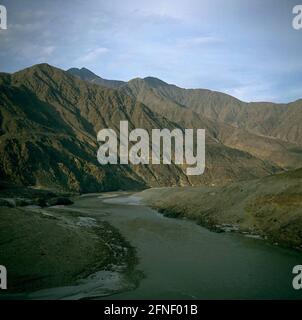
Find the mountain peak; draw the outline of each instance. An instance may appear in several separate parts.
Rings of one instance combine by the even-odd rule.
[[[33,66],[33,68],[46,69],[55,68],[47,63],[39,63],[41,64],[37,64]]]
[[[162,87],[169,86],[169,84],[159,79],[154,77],[148,76],[149,77],[141,78],[139,77],[131,79],[128,83],[139,87],[144,87],[158,88]]]
[[[146,83],[154,87],[164,86],[168,85],[167,83],[155,77],[148,76],[143,79]]]
[[[87,81],[91,83],[98,84],[102,86],[110,88],[115,88],[120,87],[125,84],[124,83],[123,81],[109,80],[104,79],[94,73],[90,70],[84,67],[80,68],[82,69],[76,68],[70,68],[67,72],[72,75],[76,76],[82,80]]]
[[[84,67],[83,67],[79,70],[88,72],[93,73],[92,71]]]
[[[91,78],[97,78],[103,79],[92,72],[92,71],[84,67],[80,68],[82,69],[76,68],[71,68],[67,70],[67,72],[77,76],[83,79],[84,80],[88,80]],[[88,77],[89,79],[87,79]]]
[[[63,70],[54,66],[51,65],[47,63],[41,63],[39,64],[33,65],[33,66],[26,69],[25,70],[29,69],[45,71],[49,72],[50,71],[56,71],[63,72]]]
[[[14,73],[16,75],[22,76],[26,76],[36,74],[46,74],[50,75],[59,74],[63,75],[64,73],[64,71],[58,68],[53,66],[46,63],[39,63],[41,64],[37,64]]]

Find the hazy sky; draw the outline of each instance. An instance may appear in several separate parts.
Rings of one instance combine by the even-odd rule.
[[[8,13],[8,30],[0,30],[0,71],[13,72],[37,63],[46,62],[64,69],[72,67],[87,67],[103,78],[126,80],[136,77],[155,76],[167,82],[188,88],[206,88],[225,92],[247,101],[257,101],[261,100],[282,102],[295,100],[302,97],[302,30],[297,31],[292,28],[293,6],[302,0],[151,0],[59,0],[0,0],[0,4],[6,5]]]

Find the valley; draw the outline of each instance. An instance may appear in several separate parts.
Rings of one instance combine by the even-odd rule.
[[[302,205],[301,174],[302,160],[301,99],[285,105],[266,102],[247,103],[225,94],[203,89],[183,89],[152,77],[134,79],[127,82],[103,79],[87,69],[72,69],[65,71],[46,64],[39,64],[12,74],[0,73],[0,263],[7,267],[12,280],[8,280],[10,290],[4,298],[45,299],[107,299],[113,295],[118,299],[148,298],[167,299],[239,298],[256,299],[276,298],[295,299],[300,295],[291,288],[292,267],[301,260],[302,236]],[[184,133],[188,130],[205,129],[205,169],[202,175],[187,175],[190,166],[177,160],[176,148],[163,163],[126,163],[124,155],[136,140],[129,136],[139,127],[149,138],[154,130]],[[114,165],[99,163],[97,157],[99,148],[98,132],[109,128],[114,129],[116,147],[126,141],[127,148],[117,148],[116,158],[123,161]],[[127,140],[119,124],[127,121]],[[151,150],[152,142],[150,138],[147,148]]]
[[[118,230],[120,237],[114,232],[114,237],[127,239],[129,251],[120,250],[126,243],[122,241],[118,245],[109,232],[108,244],[113,245],[113,240],[117,245],[107,257],[110,261],[114,258],[115,264],[105,266],[97,264],[95,269],[87,269],[88,263],[93,257],[89,248],[89,260],[83,250],[80,261],[85,261],[85,270],[93,273],[85,278],[85,273],[80,273],[79,277],[68,283],[49,283],[39,290],[34,287],[26,292],[0,295],[0,298],[21,299],[109,299],[121,300],[128,299],[180,299],[184,300],[211,299],[300,299],[302,293],[293,289],[292,284],[295,275],[292,274],[293,267],[301,262],[301,252],[272,245],[266,241],[230,232],[219,233],[210,231],[190,220],[172,219],[164,216],[157,211],[146,206],[143,202],[145,197],[144,193],[120,192],[113,193],[91,194],[73,198],[75,203],[70,206],[46,209],[53,216],[85,223],[76,230],[78,239],[85,239],[83,245],[89,243],[92,239],[86,235],[94,230],[93,224],[107,225],[106,230]],[[52,269],[52,276],[61,276],[68,265],[64,246],[60,246],[62,256],[60,269]],[[135,249],[135,258],[118,260],[123,252],[132,253],[129,244]],[[70,256],[76,247],[69,241]],[[39,210],[35,209],[30,215],[39,217]],[[101,258],[104,252],[98,249],[98,257]],[[104,240],[104,231],[97,236]],[[49,252],[48,257],[60,257]],[[33,266],[27,261],[28,269]],[[25,271],[22,264],[20,270]],[[30,284],[32,280],[27,278]]]

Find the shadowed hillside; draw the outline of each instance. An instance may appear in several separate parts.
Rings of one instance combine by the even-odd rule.
[[[0,147],[1,177],[12,182],[41,187],[50,187],[83,192],[136,188],[151,186],[174,186],[206,184],[222,184],[233,181],[253,178],[266,175],[277,170],[277,166],[258,159],[250,154],[224,145],[218,141],[212,128],[212,123],[200,116],[196,122],[190,110],[188,114],[179,114],[174,117],[152,110],[136,98],[121,91],[107,88],[89,83],[58,69],[42,63],[11,75],[5,74],[0,75],[1,115],[0,113],[1,128]],[[186,128],[205,128],[207,132],[207,166],[205,174],[200,176],[186,176],[185,166],[173,165],[124,166],[115,165],[102,166],[97,162],[96,155],[98,147],[96,140],[97,132],[103,128],[111,128],[118,131],[120,120],[128,120],[130,129],[143,128],[149,130],[156,128]],[[188,117],[189,121],[182,121]]]
[[[119,90],[143,103],[155,112],[185,127],[206,128],[208,133],[223,145],[246,152],[260,159],[272,162],[276,165],[286,169],[292,169],[299,168],[302,163],[302,146],[301,116],[302,100],[289,104],[257,103],[246,103],[228,95],[221,93],[203,89],[184,89],[168,84],[157,78],[149,77],[143,79],[139,78],[131,80],[127,83],[119,83]],[[86,81],[98,84],[98,76],[87,78],[85,70],[78,70],[77,76]],[[104,86],[111,86],[111,81],[99,83]]]

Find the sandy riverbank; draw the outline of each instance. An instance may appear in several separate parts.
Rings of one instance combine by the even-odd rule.
[[[11,190],[2,192],[1,198],[7,199],[8,203],[4,201],[0,207],[0,264],[6,266],[8,273],[8,289],[5,294],[20,294],[24,296],[30,292],[57,287],[75,286],[79,283],[83,283],[92,276],[98,277],[99,295],[104,295],[124,289],[128,285],[133,285],[125,280],[135,267],[137,262],[135,251],[131,246],[111,224],[96,217],[91,217],[83,210],[73,210],[72,206],[66,206],[42,207],[30,204],[33,199],[32,191],[23,190],[13,197]],[[39,192],[39,199],[47,199],[47,193]],[[116,277],[117,281],[108,281],[108,278]],[[51,199],[58,199],[58,195],[53,195]],[[6,295],[2,293],[0,297],[5,299]],[[16,200],[22,198],[22,202]]]
[[[273,243],[295,248],[302,249],[302,170],[300,169],[295,171],[271,176],[264,178],[250,181],[235,183],[222,187],[207,187],[157,188],[146,190],[138,195],[149,205],[157,209],[166,216],[170,217],[187,218],[191,219],[204,226],[212,230],[221,232],[226,231],[241,232],[249,235],[262,237]]]

